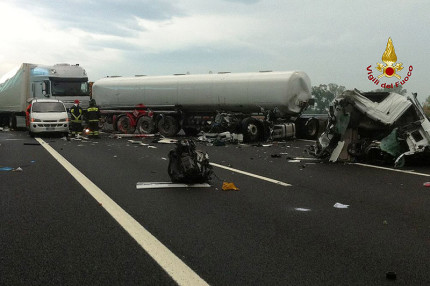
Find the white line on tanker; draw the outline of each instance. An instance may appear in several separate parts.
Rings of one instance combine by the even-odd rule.
[[[56,151],[47,143],[39,138],[35,139],[64,167],[86,190],[92,197],[98,201],[101,205],[136,241],[179,285],[209,285],[205,281],[181,260],[176,256],[165,246],[108,196],[83,174]]]
[[[217,167],[229,170],[234,172],[243,174],[249,176],[259,179],[263,180],[280,185],[285,186],[292,186],[292,185],[287,183],[269,178],[254,174],[244,171],[236,169],[222,165],[214,163],[209,163],[212,165],[216,167]]]

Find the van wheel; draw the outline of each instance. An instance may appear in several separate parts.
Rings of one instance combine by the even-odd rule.
[[[163,116],[158,122],[157,126],[160,133],[162,135],[167,137],[176,135],[179,131],[179,126],[178,122],[174,117],[170,116]]]
[[[119,118],[117,122],[117,127],[118,131],[124,134],[133,134],[135,130],[135,127],[132,126],[130,118],[127,117],[127,116],[123,116]]]
[[[139,134],[151,134],[155,132],[155,125],[154,121],[151,117],[147,116],[143,116],[138,119],[136,128]]]
[[[256,119],[252,117],[248,117],[244,119],[243,118],[241,125],[241,130],[243,134],[243,136],[244,142],[255,142],[260,140],[262,136],[262,127],[259,121]]]

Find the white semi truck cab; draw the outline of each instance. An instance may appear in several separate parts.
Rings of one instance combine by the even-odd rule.
[[[17,68],[5,75],[0,80],[0,120],[3,125],[8,125],[13,128],[20,127],[25,127],[25,110],[29,103],[33,99],[57,99],[63,102],[67,108],[71,107],[76,99],[80,101],[83,108],[87,108],[90,98],[87,72],[78,64],[74,65],[66,64],[44,65],[27,63],[23,63]]]

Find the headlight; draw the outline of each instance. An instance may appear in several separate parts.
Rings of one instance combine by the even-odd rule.
[[[33,118],[32,117],[31,122],[42,122],[42,120]]]
[[[67,118],[62,118],[64,119],[60,119],[59,122],[67,122],[70,120]]]

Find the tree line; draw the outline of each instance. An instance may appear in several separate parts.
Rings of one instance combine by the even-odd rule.
[[[312,86],[312,94],[315,100],[314,106],[310,106],[304,113],[311,114],[326,114],[330,105],[334,98],[343,93],[346,89],[345,87],[332,83],[327,84],[321,84],[318,86]],[[377,89],[372,92],[382,92],[380,91],[394,92],[403,95],[407,95],[407,90],[401,86],[393,88],[386,89]],[[430,117],[430,96],[428,96],[423,105],[424,112]]]

